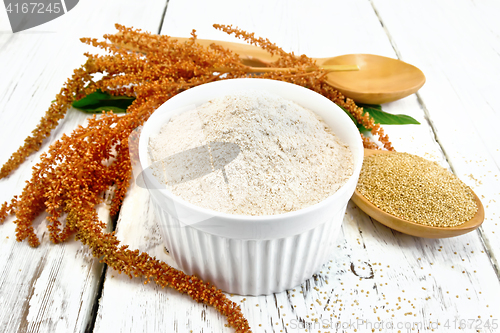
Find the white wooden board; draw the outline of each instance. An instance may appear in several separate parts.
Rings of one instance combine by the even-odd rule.
[[[497,125],[500,121],[500,103],[497,95],[500,88],[500,58],[498,57],[500,49],[500,22],[495,15],[500,12],[500,3],[493,1],[431,1],[407,2],[374,0],[373,3],[386,27],[391,33],[393,43],[404,60],[420,67],[427,76],[427,82],[418,94],[426,111],[427,116],[434,129],[435,135],[456,175],[472,188],[477,193],[486,209],[486,217],[480,231],[483,239],[485,248],[489,251],[499,276],[500,270],[498,263],[500,256],[500,228],[499,224],[500,206],[500,141],[498,134]]]
[[[4,10],[0,10],[0,113],[0,160],[3,164],[12,153],[23,143],[24,139],[34,128],[72,71],[85,62],[84,51],[96,52],[91,48],[80,43],[79,37],[101,37],[105,33],[113,33],[115,22],[150,30],[154,32],[158,31],[166,1],[150,1],[146,7],[134,1],[106,2],[86,0],[81,2],[67,14],[46,24],[20,33],[12,34]],[[41,245],[34,250],[25,243],[16,243],[13,218],[9,218],[0,228],[0,332],[83,332],[93,327],[92,310],[95,304],[103,267],[79,242],[71,241],[58,245],[50,244],[42,216],[36,224],[36,231],[41,239]],[[21,193],[24,183],[31,175],[31,167],[37,162],[39,154],[35,154],[8,178],[0,181],[0,202],[8,201],[13,195]],[[43,151],[64,132],[69,133],[79,124],[83,124],[87,116],[76,110],[71,111],[43,147]],[[100,211],[103,221],[109,221],[109,209],[103,206]]]
[[[468,324],[466,331],[472,331],[471,324],[485,332],[497,331],[492,324],[500,321],[499,282],[487,252],[498,251],[496,243],[485,248],[477,232],[451,239],[435,240],[415,238],[393,231],[370,219],[351,203],[347,211],[341,235],[337,241],[339,249],[317,275],[295,289],[269,296],[255,297],[230,296],[233,300],[242,304],[243,312],[255,332],[351,332],[369,332],[373,329],[389,332],[406,331],[457,331],[460,325]],[[429,24],[423,12],[431,10],[431,2],[413,3],[414,11],[405,9],[408,0],[396,6],[400,11],[386,12],[398,25],[380,24],[384,13],[379,3],[364,0],[348,1],[317,1],[307,2],[254,1],[250,3],[239,3],[221,0],[208,2],[170,0],[161,33],[187,38],[194,27],[200,38],[235,41],[210,27],[214,23],[232,24],[270,39],[287,50],[319,57],[351,53],[371,53],[397,57],[393,43],[404,59],[423,69],[429,82],[433,82],[435,73],[426,69],[426,63],[445,51],[446,45],[435,42],[431,48],[422,47],[422,52],[412,57],[399,44],[400,39],[407,40],[406,45],[423,29],[434,30],[436,40],[438,28],[425,28]],[[152,332],[168,331],[181,332],[210,332],[231,331],[223,326],[225,321],[213,310],[197,304],[188,298],[150,285],[143,286],[141,280],[131,280],[108,270],[106,278],[95,331]],[[439,132],[433,130],[435,108],[430,109],[423,91],[420,102],[415,95],[383,106],[389,112],[409,114],[421,122],[420,126],[385,126],[397,150],[411,152],[436,161],[445,166],[452,146],[444,145],[447,156],[443,154]],[[118,223],[118,235],[123,241],[152,254],[168,259],[161,251],[161,242],[156,231],[154,218],[149,209],[147,192],[135,186],[130,192],[123,206]],[[414,12],[422,13],[418,25],[402,24],[403,20],[394,16],[401,15],[404,9],[408,18]],[[442,10],[438,15],[456,26],[462,22],[450,18],[451,13]],[[464,140],[470,132],[450,133],[450,139]],[[482,161],[472,158],[471,165]],[[118,296],[124,302],[112,302]],[[455,161],[450,158],[456,172]],[[494,26],[492,15],[489,23]],[[453,6],[444,3],[437,6]],[[490,327],[484,326],[487,319]],[[448,84],[444,89],[452,90]],[[455,146],[459,152],[462,146]]]
[[[372,1],[252,2],[247,4],[220,0],[211,2],[170,0],[162,31],[167,34],[187,37],[194,27],[200,38],[235,40],[211,28],[212,23],[232,24],[270,39],[287,50],[319,57],[351,53],[372,53],[401,58],[421,68],[427,76],[427,83],[419,94],[383,106],[386,111],[411,115],[421,122],[420,126],[385,126],[397,150],[411,152],[448,165],[483,198],[487,214],[483,228],[484,244],[476,232],[452,239],[426,240],[400,234],[373,221],[351,204],[348,208],[342,232],[337,241],[339,250],[316,276],[294,290],[264,297],[230,297],[241,305],[255,332],[352,331],[364,332],[373,329],[390,332],[415,327],[415,331],[456,331],[460,325],[468,325],[465,331],[474,331],[495,332],[492,320],[500,321],[499,282],[488,253],[498,259],[498,167],[500,158],[494,125],[499,116],[495,93],[498,89],[498,37],[500,29],[496,15],[499,5],[493,1]],[[0,16],[0,123],[1,160],[5,161],[34,127],[72,69],[84,61],[83,52],[90,50],[77,41],[80,36],[97,36],[114,31],[114,22],[157,31],[166,3],[158,1],[142,6],[132,2],[99,2],[86,0],[63,17],[27,32],[9,35],[6,15]],[[89,320],[102,268],[77,241],[55,246],[43,235],[44,222],[40,220],[37,229],[43,244],[36,250],[15,242],[14,226],[9,219],[0,229],[0,331],[82,331],[95,325]],[[164,290],[107,270],[94,331],[103,332],[147,332],[232,331],[224,327],[225,320],[213,310],[171,290]],[[122,209],[118,223],[118,236],[124,243],[148,252],[175,265],[163,251],[145,190],[133,186]],[[35,155],[7,180],[0,181],[2,202],[21,191],[24,180],[29,179],[31,167],[37,160]],[[50,140],[84,122],[84,115],[72,110],[64,123]]]

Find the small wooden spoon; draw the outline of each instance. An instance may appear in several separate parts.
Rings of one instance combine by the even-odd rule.
[[[475,193],[473,191],[474,198],[478,207],[478,210],[472,219],[460,225],[453,227],[438,227],[428,226],[408,221],[385,212],[374,205],[369,201],[356,189],[351,199],[359,208],[374,219],[388,227],[397,231],[414,236],[428,238],[445,238],[458,236],[472,231],[478,228],[482,223],[484,219],[484,208],[481,202]],[[365,157],[375,154],[386,154],[392,152],[386,151],[365,149],[364,157]]]
[[[328,58],[314,58],[318,66],[341,65],[355,65],[359,66],[359,71],[334,72],[327,74],[327,83],[336,88],[346,96],[360,103],[373,104],[382,104],[400,99],[414,93],[420,89],[425,82],[425,77],[421,70],[414,66],[399,60],[381,56],[368,54],[351,54]],[[278,56],[272,56],[267,52],[258,47],[252,45],[212,40],[196,39],[199,44],[206,46],[215,43],[238,53],[243,63],[249,66],[260,67],[277,60]],[[188,38],[171,37],[181,42],[187,41]]]

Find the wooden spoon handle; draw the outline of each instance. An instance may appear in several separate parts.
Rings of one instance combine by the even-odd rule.
[[[257,46],[248,44],[204,39],[197,39],[196,42],[204,46],[208,46],[213,43],[215,43],[238,54],[243,63],[249,66],[262,67],[256,65],[260,62],[263,66],[279,59],[278,55],[271,56],[268,52]],[[359,70],[359,65],[322,65],[328,60],[332,58],[313,58],[318,66],[331,71],[355,71]],[[184,43],[190,39],[188,38],[170,37]]]
[[[197,39],[196,42],[204,46],[208,46],[214,43],[230,50],[240,55],[241,60],[250,60],[259,61],[265,64],[278,60],[279,56],[276,55],[272,56],[266,51],[257,46],[246,44],[230,42],[215,40],[201,39]],[[170,38],[175,39],[181,42],[189,41],[189,38],[172,37]]]
[[[281,68],[263,67],[280,58],[278,55],[272,55],[261,48],[256,46],[247,44],[205,39],[197,39],[196,42],[206,47],[214,43],[232,51],[238,54],[243,64],[249,66],[248,72],[260,73],[267,72],[288,72],[293,73],[297,71],[295,68]],[[360,69],[357,65],[328,65],[322,66],[325,60],[330,58],[320,58],[317,63],[321,68],[331,72],[342,71],[356,71]],[[190,40],[190,38],[170,37],[180,42],[186,42]],[[225,68],[221,68],[216,71],[226,72]]]
[[[276,72],[291,73],[295,73],[299,71],[297,68],[286,68],[264,67],[254,67],[250,66],[246,68],[246,72],[251,73],[263,73]],[[327,66],[322,66],[319,68],[326,70],[327,72],[350,71],[356,71],[360,68],[356,65],[329,65]],[[236,69],[222,67],[214,69],[215,72],[230,72]],[[306,72],[311,72],[318,69],[312,67],[306,69]]]

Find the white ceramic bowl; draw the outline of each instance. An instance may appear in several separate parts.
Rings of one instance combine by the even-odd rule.
[[[322,95],[300,86],[275,80],[255,79],[236,79],[215,82],[192,88],[173,97],[157,109],[143,127],[139,143],[139,155],[144,183],[149,190],[160,230],[166,246],[178,265],[188,274],[195,274],[226,292],[244,295],[259,295],[279,292],[297,286],[313,275],[325,263],[335,250],[335,243],[345,212],[346,206],[355,189],[363,160],[363,147],[358,130],[343,110]],[[149,167],[148,146],[149,138],[158,134],[161,127],[174,115],[218,97],[248,89],[268,91],[295,102],[321,116],[339,138],[349,146],[354,158],[354,173],[336,193],[317,204],[297,211],[272,216],[250,216],[226,214],[196,206],[174,195],[158,182]]]

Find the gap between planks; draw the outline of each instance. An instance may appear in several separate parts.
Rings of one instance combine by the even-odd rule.
[[[169,0],[166,0],[165,6],[163,11],[159,26],[157,33],[157,34],[161,35],[161,32],[163,25],[166,14],[168,8]]]

